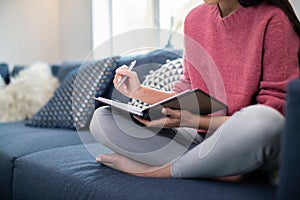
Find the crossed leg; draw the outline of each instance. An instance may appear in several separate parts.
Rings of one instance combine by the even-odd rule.
[[[224,180],[236,180],[241,177],[236,175],[244,174],[260,168],[273,169],[277,167],[280,148],[280,135],[283,127],[284,119],[278,112],[271,108],[264,106],[250,106],[234,114],[230,119],[203,142],[189,130],[185,132],[193,134],[183,134],[183,140],[177,139],[170,148],[163,148],[174,140],[174,137],[167,137],[163,134],[155,134],[155,131],[140,127],[130,123],[130,119],[123,121],[125,117],[119,115],[113,120],[112,112],[106,108],[101,108],[95,112],[91,125],[91,131],[97,140],[114,151],[119,153],[110,155],[101,155],[97,157],[97,161],[103,164],[118,170],[138,176],[155,177],[202,178],[230,177]],[[122,125],[125,121],[132,128],[124,131]],[[126,131],[135,132],[136,136],[123,136]],[[108,119],[110,122],[118,120],[119,124],[114,122],[115,127],[107,123]],[[183,141],[189,141],[183,146]]]

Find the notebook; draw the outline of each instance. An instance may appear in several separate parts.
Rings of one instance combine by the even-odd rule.
[[[153,120],[165,117],[165,115],[161,113],[162,107],[168,107],[174,109],[178,109],[187,110],[195,114],[203,115],[207,115],[226,108],[228,107],[224,103],[209,95],[203,91],[197,88],[198,89],[188,90],[166,99],[151,105],[145,108],[141,108],[130,105],[125,103],[119,102],[115,100],[108,99],[101,97],[94,98],[96,100],[112,107],[112,109],[118,109],[118,110],[132,114],[148,120]]]

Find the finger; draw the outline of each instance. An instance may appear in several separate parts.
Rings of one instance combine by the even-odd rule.
[[[128,66],[124,65],[120,67],[115,70],[115,72],[116,74],[125,75],[124,72],[125,74],[128,70]]]
[[[159,119],[150,121],[150,122],[147,127],[164,128],[168,128],[164,125],[166,125],[167,118],[161,118]]]
[[[127,65],[123,65],[119,67],[118,66],[117,70],[127,70],[129,67]]]
[[[115,168],[114,163],[111,159],[111,158],[110,156],[105,154],[102,154],[98,156],[97,155],[96,160],[97,162],[102,164],[103,165],[107,166],[111,168]]]
[[[172,118],[180,118],[181,116],[181,110],[173,109],[165,107],[165,108],[162,109],[162,113]]]
[[[164,123],[164,119],[162,122],[161,119],[157,120],[153,120],[151,121],[141,118],[137,116],[134,116],[135,120],[136,119],[147,127],[155,127],[162,128]]]
[[[127,70],[120,70],[117,74],[123,77],[124,76],[128,76],[130,78],[134,78],[135,75],[136,77],[136,72],[134,71],[130,71],[126,69]]]
[[[115,74],[113,81],[113,84],[116,85],[121,81],[122,77],[122,76]]]
[[[115,161],[114,156],[114,154],[99,154],[101,155],[97,156],[96,160],[103,163],[111,163]]]
[[[129,72],[125,74],[128,74],[126,75],[115,74],[113,81],[114,86],[117,87],[121,81],[124,76],[128,76],[130,78],[132,75],[133,77],[133,74]],[[126,82],[128,82],[127,79]]]
[[[144,119],[137,116],[133,116],[136,120],[140,122],[146,126],[149,126],[147,125],[151,122],[148,120]]]
[[[148,120],[143,119],[136,116],[135,118],[142,123],[147,127],[150,127],[163,128],[166,122],[167,118],[162,118],[155,120],[150,121]]]

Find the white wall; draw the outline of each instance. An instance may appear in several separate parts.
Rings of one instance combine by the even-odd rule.
[[[296,13],[298,18],[300,19],[300,1],[298,0],[290,0],[290,2],[292,5]]]
[[[58,44],[59,36],[59,32],[57,31],[59,27],[59,23],[58,15],[59,17],[58,0],[0,0],[0,25],[1,29],[0,34],[0,61],[4,61],[12,63],[27,64],[37,60],[45,60],[51,62],[56,61],[59,57],[59,42]]]
[[[91,8],[89,0],[78,0],[74,1],[70,0],[0,0],[0,62],[7,62],[11,64],[30,64],[36,61],[42,61],[50,63],[57,63],[66,60],[80,60],[86,57],[91,49],[91,22],[90,18]]]
[[[36,61],[44,61],[50,63],[57,63],[66,60],[80,60],[84,59],[92,48],[91,4],[89,0],[5,0],[0,0],[0,62],[8,62],[11,64],[30,64]],[[299,18],[300,16],[300,0],[290,0]]]
[[[85,58],[92,49],[92,39],[91,2],[90,0],[58,0],[60,3],[60,46],[61,56],[63,60],[81,60]]]

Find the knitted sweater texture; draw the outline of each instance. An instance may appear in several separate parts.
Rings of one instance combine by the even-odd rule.
[[[173,90],[178,93],[188,89],[199,88],[227,104],[228,108],[225,114],[230,115],[244,107],[255,104],[262,104],[270,106],[284,114],[287,82],[299,76],[299,71],[297,54],[300,44],[299,38],[293,29],[289,19],[281,9],[267,4],[262,4],[256,7],[240,8],[224,18],[221,17],[218,5],[212,5],[202,4],[191,11],[186,18],[185,23],[185,39],[184,74],[180,80],[175,85]]]

